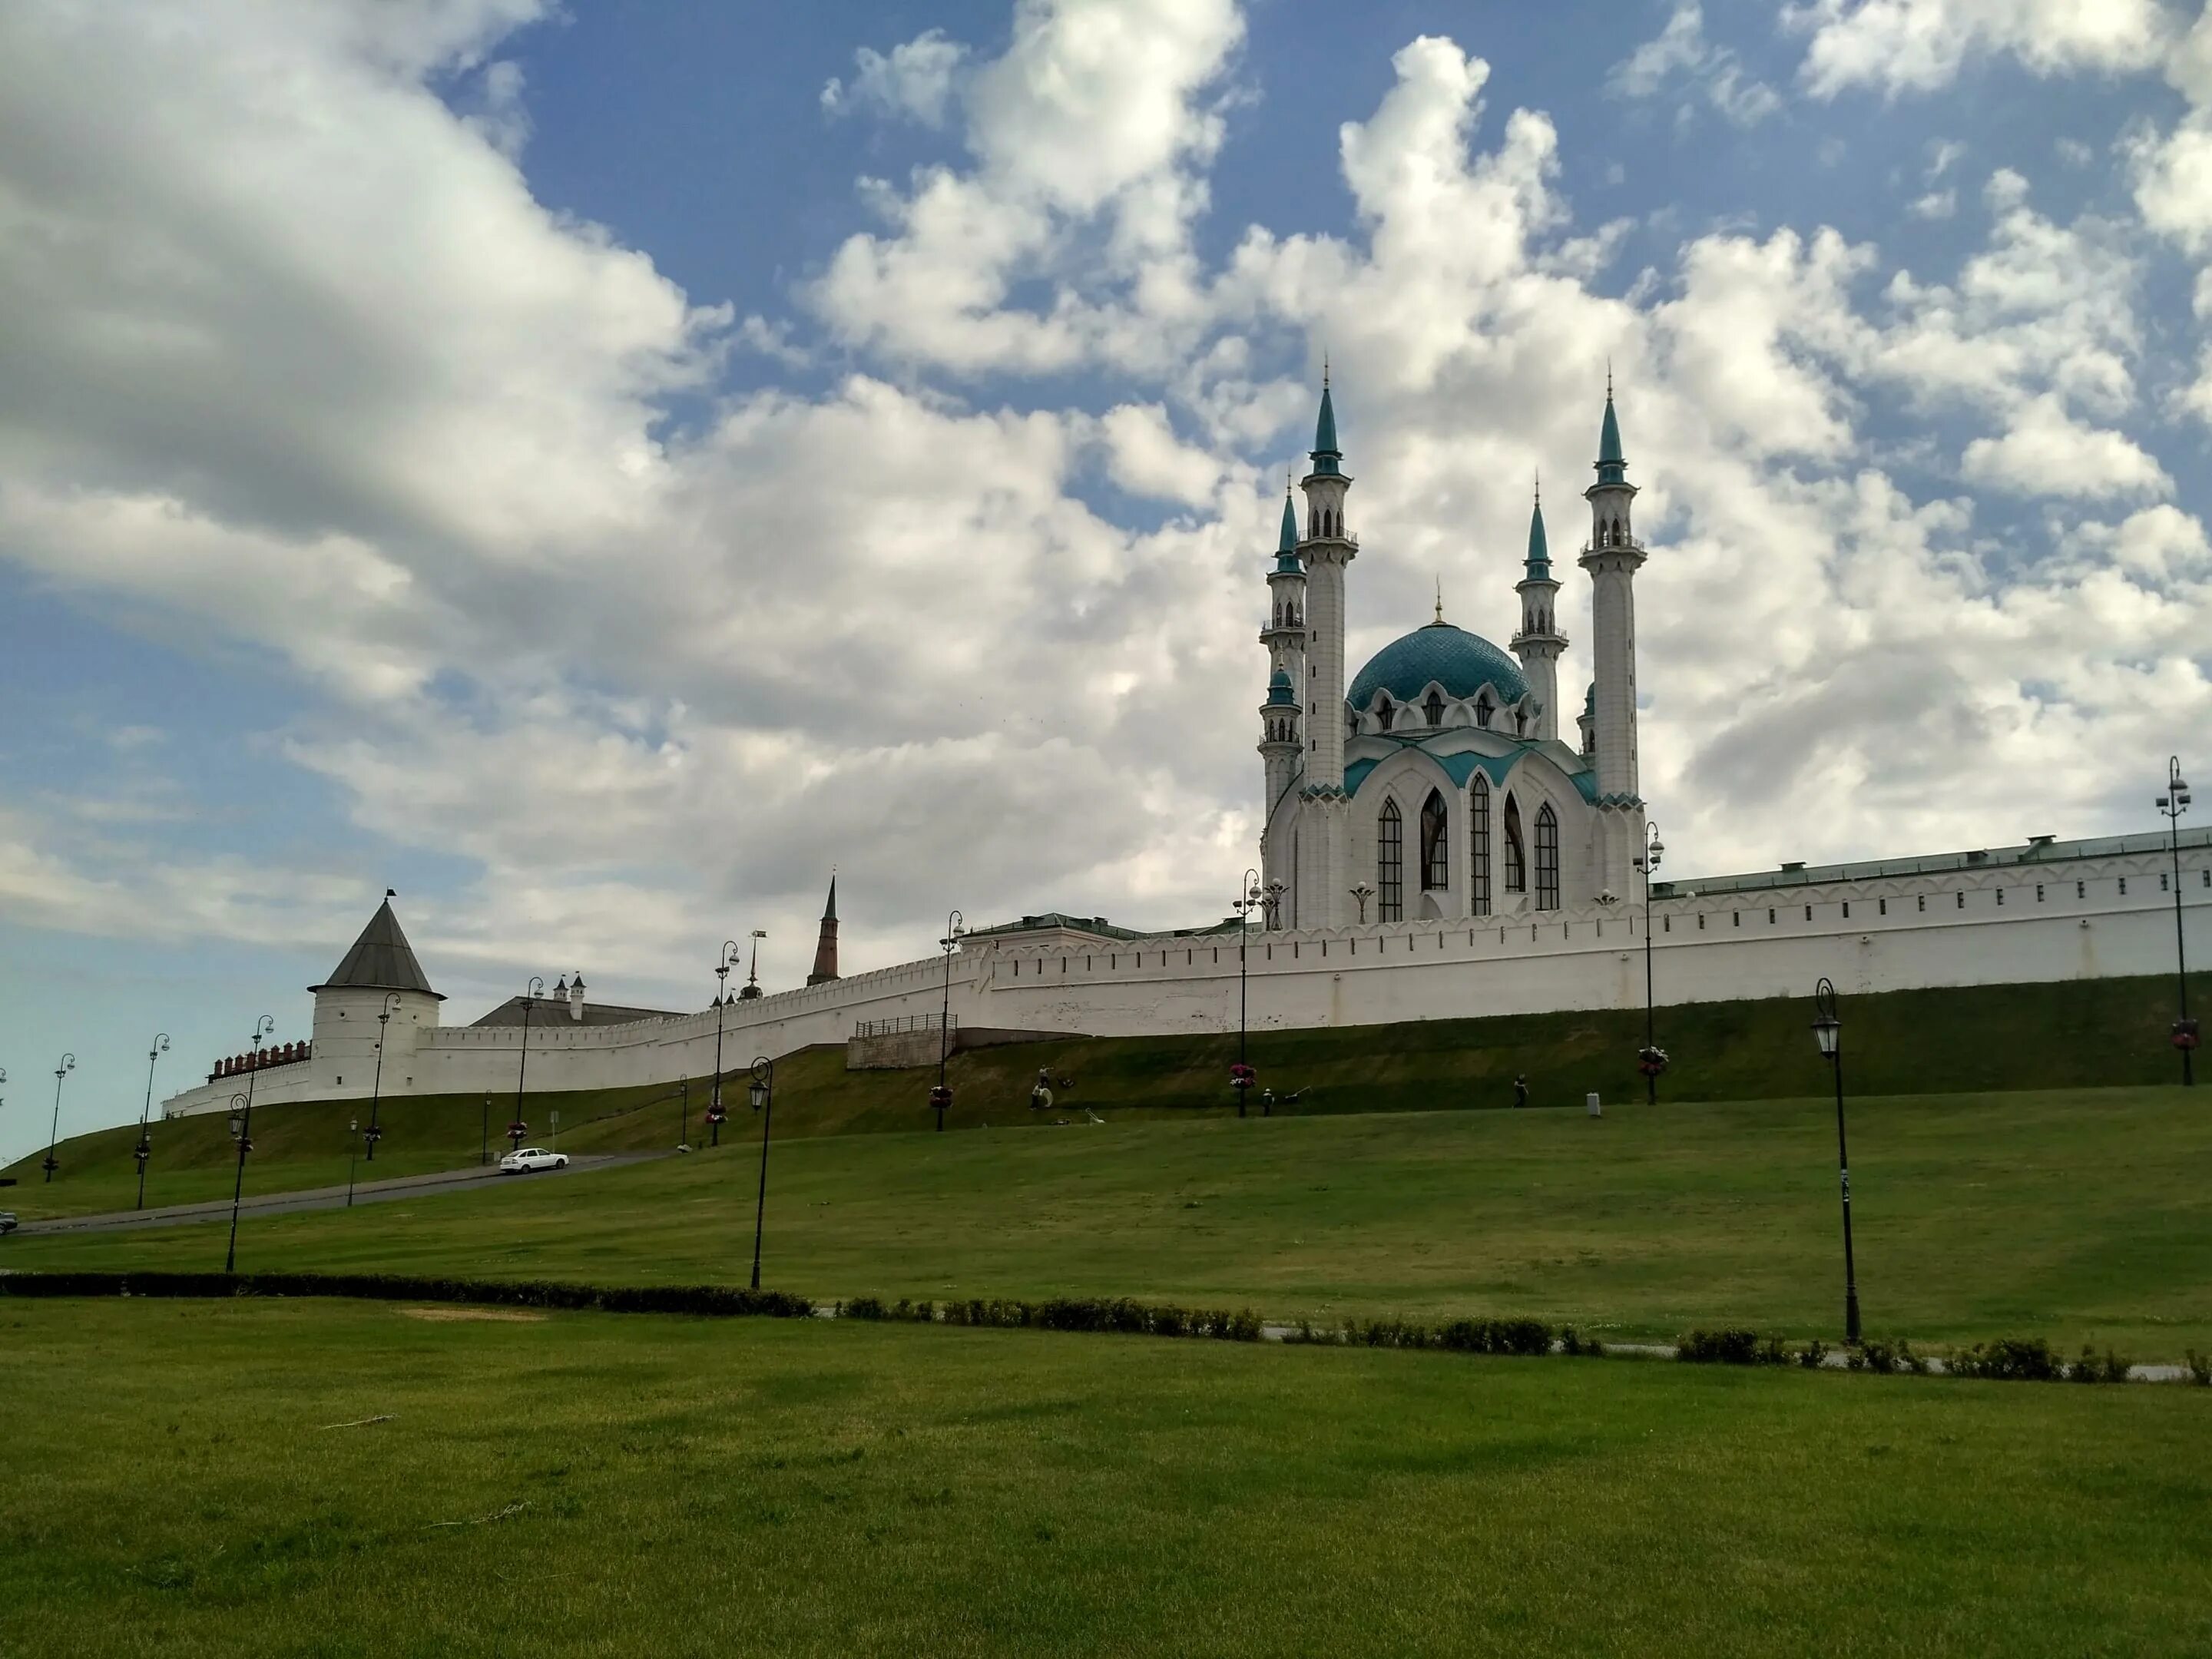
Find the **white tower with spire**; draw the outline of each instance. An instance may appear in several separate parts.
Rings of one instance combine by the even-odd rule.
[[[1306,576],[1297,554],[1299,538],[1295,509],[1286,482],[1278,550],[1268,576],[1269,617],[1259,636],[1270,653],[1270,677],[1266,698],[1260,708],[1264,778],[1263,826],[1272,822],[1285,798],[1303,779],[1308,723],[1299,689],[1308,681],[1308,599]],[[1262,880],[1267,885],[1281,883],[1286,891],[1295,884],[1296,820],[1293,815],[1279,835],[1262,831]],[[1288,925],[1289,903],[1269,910],[1270,925]]]
[[[1632,504],[1638,488],[1628,482],[1609,374],[1595,482],[1584,493],[1592,510],[1591,539],[1577,561],[1593,581],[1595,772],[1600,830],[1599,864],[1604,889],[1625,898],[1633,889],[1633,860],[1642,851],[1644,812],[1638,780],[1633,580],[1647,555],[1632,531]]]
[[[1306,535],[1297,548],[1306,573],[1309,642],[1303,700],[1306,712],[1305,781],[1302,787],[1296,876],[1285,919],[1291,926],[1333,926],[1352,917],[1346,863],[1349,839],[1348,797],[1345,790],[1346,574],[1358,549],[1346,526],[1344,506],[1351,479],[1343,471],[1327,365],[1309,474],[1300,482],[1307,501]]]
[[[1510,642],[1538,705],[1534,735],[1542,739],[1556,739],[1559,734],[1557,662],[1569,643],[1557,628],[1556,601],[1560,585],[1551,574],[1539,486],[1532,514],[1522,579],[1515,589],[1521,599],[1521,625]]]

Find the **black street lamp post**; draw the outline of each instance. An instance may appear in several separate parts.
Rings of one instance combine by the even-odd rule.
[[[1231,1068],[1231,1080],[1240,1119],[1247,1115],[1247,1098],[1255,1078],[1249,1061],[1249,995],[1248,946],[1251,913],[1262,902],[1258,871],[1249,867],[1242,878],[1240,896],[1232,907],[1241,921],[1238,954],[1240,999],[1239,1047],[1237,1061]]]
[[[480,1131],[481,1139],[480,1155],[480,1165],[489,1166],[489,1116],[492,1097],[488,1091],[483,1098]]]
[[[1815,989],[1816,1017],[1813,1028],[1820,1053],[1830,1062],[1834,1076],[1844,1242],[1846,1274],[1846,1344],[1856,1346],[1861,1337],[1861,1319],[1856,1283],[1852,1240],[1850,1195],[1842,1076],[1841,1023],[1838,1014],[1836,993],[1831,981],[1823,976]]]
[[[752,1063],[750,1096],[752,1107],[762,1113],[763,1123],[757,1209],[756,1240],[750,1286],[757,1291],[760,1285],[760,1267],[764,1212],[766,1178],[772,1118],[774,1065],[771,1058],[759,1055]]]
[[[2159,811],[2169,818],[2176,931],[2179,1017],[2172,1028],[2172,1041],[2181,1054],[2184,1085],[2193,1085],[2193,1051],[2199,1042],[2199,1024],[2189,1014],[2183,915],[2181,872],[2179,859],[2179,817],[2187,810],[2191,799],[2188,784],[2182,777],[2177,757],[2170,757],[2167,791],[2155,801]]]
[[[940,1055],[937,1084],[932,1088],[929,1103],[936,1114],[936,1129],[942,1133],[946,1112],[952,1103],[952,1092],[946,1080],[946,1066],[949,1054],[949,997],[952,958],[964,926],[964,916],[957,908],[948,914],[946,933],[940,941],[945,963],[940,1019]]]
[[[1656,1045],[1654,999],[1652,916],[1652,875],[1663,861],[1664,848],[1656,823],[1648,823],[1646,852],[1633,862],[1643,873],[1644,951],[1646,971],[1646,1042],[1638,1056],[1638,1066],[1647,1080],[1647,1103],[1656,1105],[1656,1078],[1667,1068],[1668,1056]]]
[[[374,1162],[377,1144],[381,1137],[379,1118],[381,1066],[389,1019],[400,999],[399,994],[394,991],[385,997],[378,1018],[380,1030],[376,1045],[376,1058],[373,1084],[372,1114],[366,1136],[366,1160]]]
[[[719,1127],[720,1118],[714,1115],[722,1107],[721,1091],[723,1072],[721,1064],[724,1011],[727,999],[727,978],[740,946],[732,939],[724,941],[715,974],[718,984],[715,1000],[717,1019],[714,1066],[709,1110],[709,1121]],[[688,1097],[685,1107],[686,1129],[684,1139],[688,1141]]]
[[[356,1166],[361,1146],[360,1124],[357,1116],[349,1121],[349,1180],[346,1208],[353,1207]]]
[[[678,1152],[689,1152],[688,1129],[689,1117],[688,1087],[688,1074],[679,1078],[678,1098],[679,1102],[679,1138],[677,1148]]]
[[[256,1021],[252,1036],[252,1054],[249,1062],[247,1091],[233,1096],[231,1126],[239,1147],[230,1231],[224,1272],[228,1274],[234,1273],[235,1244],[246,1157],[251,1149],[250,1124],[252,1097],[258,1077],[258,1058],[264,1042],[274,1028],[274,1017],[264,1015]]]
[[[144,1104],[142,1109],[139,1136],[133,1152],[137,1170],[137,1195],[135,1208],[143,1209],[146,1170],[150,1158],[149,1128],[150,1104],[155,1062],[160,1055],[170,1048],[170,1038],[165,1034],[157,1034],[149,1051],[149,1076]]]
[[[529,1027],[535,1001],[544,994],[542,976],[532,975],[527,983],[524,1000],[525,1006],[519,1056],[516,1106],[508,1132],[512,1152],[520,1150],[522,1139],[527,1134],[527,1127],[523,1116]]]
[[[64,1080],[68,1073],[75,1069],[76,1062],[73,1053],[65,1053],[58,1065],[56,1072],[57,1086],[49,1151],[42,1164],[46,1182],[50,1183],[58,1168],[55,1150],[58,1144],[58,1113]]]

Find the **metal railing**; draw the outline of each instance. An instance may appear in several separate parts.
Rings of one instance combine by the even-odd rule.
[[[913,1031],[944,1030],[957,1030],[959,1019],[956,1015],[945,1019],[934,1013],[859,1022],[854,1028],[853,1036],[859,1038],[888,1036]]]

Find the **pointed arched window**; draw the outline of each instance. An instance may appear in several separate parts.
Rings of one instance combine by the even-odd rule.
[[[1376,711],[1380,731],[1387,733],[1392,730],[1395,712],[1388,697],[1384,696],[1378,704]]]
[[[1509,793],[1504,810],[1504,890],[1509,895],[1524,893],[1527,887],[1527,861],[1521,817],[1516,799]]]
[[[1478,696],[1475,707],[1477,726],[1486,729],[1490,726],[1493,711],[1493,704],[1489,692],[1486,687]]]
[[[1547,802],[1539,810],[1535,827],[1536,884],[1536,908],[1547,910],[1560,908],[1559,831],[1557,817],[1553,806]]]
[[[1486,776],[1479,769],[1473,777],[1469,793],[1471,915],[1486,915],[1491,913],[1491,789]]]
[[[1431,689],[1425,705],[1425,714],[1427,725],[1432,727],[1440,727],[1443,723],[1445,705],[1440,693]]]
[[[1445,802],[1440,793],[1432,788],[1421,811],[1419,827],[1421,862],[1420,873],[1421,886],[1424,891],[1446,889],[1449,884],[1449,845],[1447,838],[1448,814]]]
[[[1403,919],[1403,866],[1402,816],[1394,799],[1386,798],[1377,820],[1377,921],[1395,922]]]

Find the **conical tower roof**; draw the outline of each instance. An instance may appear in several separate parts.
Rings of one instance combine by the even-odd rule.
[[[1527,577],[1534,580],[1549,580],[1549,569],[1547,539],[1539,496],[1533,509],[1526,557]]]
[[[384,901],[347,954],[323,984],[309,988],[312,992],[335,989],[360,989],[412,992],[445,1000],[432,989],[392,908],[389,890]]]

